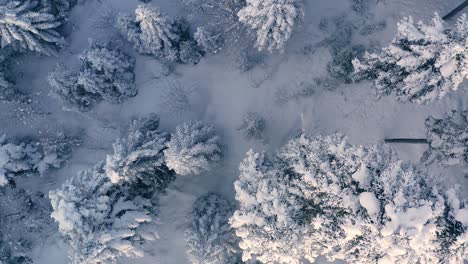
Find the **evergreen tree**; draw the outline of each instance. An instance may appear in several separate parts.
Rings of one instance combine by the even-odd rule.
[[[38,0],[20,0],[16,1],[4,0],[0,0],[0,35],[2,48],[10,46],[18,50],[29,50],[38,52],[47,55],[51,55],[55,54],[58,48],[62,47],[64,43],[64,39],[57,30],[61,23],[57,17],[48,9],[43,7]]]
[[[191,226],[186,230],[185,235],[187,245],[186,248],[190,261],[194,264],[234,264],[241,263],[237,240],[234,235],[232,230],[228,223],[229,218],[234,210],[234,206],[228,201],[220,195],[213,193],[209,193],[198,198],[193,205],[193,210],[191,215],[192,219]]]
[[[66,109],[78,111],[88,111],[92,109],[97,102],[104,100],[113,103],[121,103],[127,99],[136,95],[137,91],[135,84],[134,68],[135,62],[133,58],[127,55],[120,50],[112,47],[109,43],[103,44],[92,42],[90,49],[80,55],[81,66],[80,71],[76,73],[58,65],[54,71],[49,74],[48,80],[54,94],[63,101]]]
[[[174,178],[174,173],[168,169],[164,162],[163,152],[166,148],[166,143],[168,139],[168,135],[158,130],[159,118],[155,115],[150,115],[146,117],[133,120],[127,132],[125,137],[119,138],[114,144],[114,153],[107,156],[105,168],[107,175],[113,183],[117,183],[121,181],[144,184],[156,190],[163,190]]]
[[[132,187],[121,184],[113,184],[104,172],[103,165],[99,164],[93,169],[80,172],[77,177],[67,183],[59,190],[51,191],[49,195],[53,209],[52,217],[58,222],[60,231],[70,243],[72,263],[91,264],[116,263],[118,256],[135,257],[140,257],[144,255],[143,246],[145,242],[158,238],[152,226],[154,218],[151,212],[152,206],[148,199],[138,195],[136,190],[131,190]]]
[[[171,138],[167,144],[167,148],[164,152],[166,163],[169,168],[173,170],[179,175],[199,174],[203,171],[209,170],[213,164],[220,160],[222,154],[219,139],[213,126],[204,124],[200,121],[187,123],[177,126],[176,131],[171,136]]]
[[[140,53],[150,55],[173,62],[190,63],[197,64],[201,56],[195,42],[191,39],[186,21],[182,20],[173,20],[161,13],[159,8],[155,8],[145,4],[141,4],[136,9],[134,18],[129,15],[120,14],[117,20],[117,27],[128,41],[133,44],[134,48]]]
[[[429,149],[424,154],[422,159],[426,162],[440,162],[447,165],[460,164],[468,164],[468,110],[462,111],[453,111],[447,118],[439,119],[432,117],[427,118],[425,123],[427,131],[427,137],[429,145]]]
[[[135,258],[144,256],[144,244],[157,238],[155,227],[155,221],[159,213],[159,199],[165,188],[174,178],[174,172],[170,171],[163,163],[162,151],[167,137],[158,130],[159,120],[154,114],[144,118],[133,120],[125,136],[120,138],[114,145],[114,154],[108,155],[106,163],[100,163],[92,169],[80,172],[77,177],[66,183],[61,189],[49,192],[53,210],[52,217],[59,223],[59,229],[71,246],[73,263],[88,264],[115,263],[120,256]]]
[[[85,91],[98,95],[107,101],[114,103],[121,103],[127,98],[135,96],[137,92],[134,82],[134,72],[135,60],[120,50],[112,48],[109,44],[99,44],[93,41],[89,50],[80,55],[81,67],[80,73],[78,76],[77,85],[82,86]]]
[[[468,26],[465,15],[461,16],[452,28],[447,28],[441,18],[436,14],[430,24],[426,25],[421,22],[415,24],[411,17],[403,19],[398,25],[398,33],[389,46],[384,48],[381,53],[366,53],[362,60],[355,59],[353,63],[357,80],[364,79],[373,79],[378,95],[384,95],[395,94],[398,100],[422,104],[441,98],[451,91],[455,91],[468,75]]]
[[[270,52],[277,50],[283,51],[287,41],[288,41],[292,34],[296,23],[303,11],[299,6],[300,1],[296,0],[246,0],[247,5],[238,12],[239,21],[251,27],[257,34],[256,47],[260,50],[267,50]]]
[[[99,100],[99,95],[97,95],[85,90],[83,86],[78,85],[78,75],[67,69],[62,65],[57,65],[54,71],[50,72],[48,76],[48,82],[52,89],[52,93],[62,101],[65,109],[75,111],[83,112],[91,110],[94,106]]]
[[[342,259],[349,263],[444,263],[450,261],[459,264],[466,255],[468,223],[464,218],[467,212],[465,204],[457,200],[452,188],[445,192],[438,189],[432,179],[411,165],[394,160],[391,153],[377,146],[359,147],[349,145],[341,135],[311,138],[304,136],[292,140],[274,156],[250,151],[240,166],[240,178],[235,182],[236,198],[241,205],[230,220],[242,242],[238,243],[243,252],[243,260],[255,259],[265,263],[299,263],[305,259],[312,262],[321,254],[331,260]]]

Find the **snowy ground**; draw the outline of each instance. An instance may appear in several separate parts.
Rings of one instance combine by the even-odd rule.
[[[137,55],[137,83],[140,94],[121,105],[102,104],[87,116],[62,111],[60,102],[49,97],[46,76],[56,63],[73,64],[77,54],[88,47],[88,38],[98,38],[103,34],[92,25],[105,7],[132,13],[136,5],[135,0],[108,0],[98,1],[88,0],[74,9],[70,23],[71,33],[69,39],[70,45],[56,58],[28,57],[18,61],[17,70],[24,78],[18,82],[19,88],[37,95],[33,106],[40,111],[46,109],[50,114],[41,114],[26,118],[23,123],[16,120],[1,121],[2,130],[8,134],[29,134],[42,133],[59,128],[74,131],[84,130],[86,136],[83,146],[76,151],[71,161],[62,169],[49,176],[48,184],[37,184],[38,188],[46,192],[59,186],[81,169],[89,167],[101,160],[110,152],[112,142],[119,133],[118,127],[128,121],[132,116],[151,112],[160,113],[163,127],[170,132],[177,123],[186,120],[199,119],[214,123],[222,136],[226,151],[225,159],[214,171],[195,177],[180,177],[169,189],[162,201],[160,233],[161,239],[152,245],[146,257],[135,260],[122,260],[121,263],[188,263],[184,247],[183,232],[188,222],[187,217],[193,202],[199,195],[211,191],[221,192],[230,198],[234,196],[233,183],[238,175],[238,165],[248,149],[265,150],[275,149],[302,131],[315,135],[341,132],[349,136],[352,143],[360,144],[377,143],[387,137],[424,137],[424,119],[429,115],[440,117],[452,110],[468,108],[468,82],[463,83],[458,91],[425,106],[399,103],[391,96],[379,100],[374,95],[370,83],[342,84],[326,89],[322,87],[312,87],[313,92],[310,96],[286,102],[278,102],[278,90],[294,92],[311,83],[312,79],[326,76],[326,65],[331,57],[327,48],[315,46],[328,35],[317,27],[323,19],[333,20],[340,15],[352,21],[354,15],[350,12],[349,1],[344,0],[324,1],[307,1],[304,20],[284,54],[272,55],[251,71],[241,73],[224,54],[204,58],[197,66],[178,66],[172,75],[165,77],[160,74],[160,64],[152,58]],[[396,22],[404,16],[411,15],[416,19],[430,19],[435,11],[443,15],[461,2],[454,0],[379,0],[370,12],[369,21],[385,20],[387,28],[369,36],[352,39],[357,43],[375,42],[377,46],[385,45],[395,33]],[[162,95],[169,81],[192,89],[190,110],[176,115],[166,112]],[[257,111],[266,117],[267,126],[265,143],[245,141],[236,129],[240,125],[242,117],[246,111]],[[34,255],[36,264],[56,264],[66,263],[66,246],[61,243],[56,234],[36,248]],[[468,187],[468,179],[460,168],[438,169],[446,183],[460,183],[466,199]],[[410,146],[394,145],[401,159],[418,160],[424,149],[423,145]],[[171,15],[182,13],[179,1],[153,0],[153,4],[160,6],[163,11]]]

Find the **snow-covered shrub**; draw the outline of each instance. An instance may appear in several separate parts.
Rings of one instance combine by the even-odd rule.
[[[169,168],[173,170],[179,175],[199,174],[200,173],[211,168],[212,164],[218,162],[221,158],[222,153],[219,138],[216,134],[215,128],[211,125],[206,125],[199,121],[197,122],[190,122],[177,126],[176,131],[171,136],[171,138],[167,144],[167,148],[164,152],[166,163]]]
[[[427,131],[427,139],[429,143],[429,149],[423,154],[423,161],[430,163],[431,162],[440,162],[447,165],[458,164],[468,164],[468,110],[462,111],[454,111],[447,118],[439,119],[432,117],[427,118],[425,123]]]
[[[199,15],[205,18],[204,23],[201,27],[198,27],[194,35],[195,39],[204,52],[211,53],[216,53],[222,50],[233,51],[241,50],[249,48],[253,43],[247,27],[242,23],[239,20],[237,13],[246,5],[245,0],[183,0],[184,4],[191,9],[195,16]]]
[[[54,94],[63,101],[66,109],[78,111],[88,111],[92,109],[95,104],[102,100],[114,103],[121,103],[125,100],[136,95],[137,91],[135,84],[134,67],[135,62],[133,58],[127,55],[120,50],[111,47],[110,44],[99,44],[93,41],[89,50],[80,55],[81,67],[79,72],[72,72],[59,64],[53,72],[49,73],[48,80]]]
[[[214,193],[209,193],[198,198],[195,202],[193,206],[191,225],[185,232],[186,244],[186,251],[192,264],[236,264],[241,262],[239,251],[237,244],[237,239],[228,223],[228,221],[234,210],[234,206],[222,196]]]
[[[383,49],[381,53],[366,53],[362,60],[355,59],[353,63],[357,80],[364,79],[372,79],[379,95],[395,94],[398,100],[405,102],[407,101],[415,103],[424,104],[444,96],[451,91],[457,90],[459,86],[468,75],[468,23],[465,15],[461,16],[452,28],[447,28],[441,18],[436,14],[429,25],[421,23],[415,23],[411,17],[403,19],[398,25],[398,33],[388,46]]]
[[[139,194],[145,192],[144,186],[125,185],[125,183],[113,184],[105,173],[104,166],[100,164],[92,169],[80,172],[77,177],[65,183],[60,190],[51,191],[49,195],[53,209],[51,216],[59,223],[59,230],[70,244],[72,263],[89,264],[116,263],[118,256],[135,257],[140,257],[144,255],[143,246],[145,242],[158,238],[152,226],[154,218],[152,212],[153,206],[149,200]]]
[[[39,142],[25,139],[17,143],[12,140],[7,140],[4,134],[0,139],[0,188],[8,184],[15,184],[15,178],[19,176],[24,176],[43,175],[48,169],[55,168],[60,168],[64,161],[65,161],[69,158],[71,151],[62,149],[56,147],[53,142]]]
[[[244,115],[243,122],[239,129],[238,129],[241,133],[246,139],[263,139],[263,135],[265,128],[265,121],[263,117],[258,113],[254,112],[249,112]]]
[[[41,192],[33,193],[17,188],[4,188],[0,190],[0,263],[11,264],[28,264],[32,263],[31,255],[33,248],[49,237],[51,228],[54,228],[52,219],[50,218],[51,208],[49,199]]]
[[[324,255],[330,260],[341,259],[349,263],[437,263],[451,260],[458,264],[466,255],[468,223],[464,218],[468,210],[463,203],[457,200],[452,189],[446,192],[440,191],[429,177],[409,164],[393,160],[391,153],[377,146],[361,147],[349,145],[340,134],[331,136],[311,138],[304,136],[292,140],[273,156],[250,151],[240,166],[240,178],[235,182],[236,198],[241,205],[230,220],[241,240],[239,245],[243,252],[243,260],[256,259],[264,263],[300,263],[304,259],[313,262],[317,256]]]
[[[63,38],[57,29],[61,24],[60,19],[53,14],[52,10],[43,7],[41,2],[36,0],[30,1],[22,1],[0,0],[0,35],[2,48],[10,46],[18,50],[29,50],[38,52],[47,55],[54,55],[58,49],[63,46],[64,42]]]
[[[194,38],[198,45],[204,52],[211,53],[216,53],[223,49],[223,44],[219,37],[207,27],[198,27],[195,33],[194,34]]]
[[[74,111],[78,111],[82,112],[91,110],[94,106],[99,100],[99,95],[94,94],[85,90],[83,86],[78,85],[78,75],[75,73],[67,69],[62,65],[57,65],[54,71],[50,72],[48,76],[48,82],[52,89],[52,93],[60,99],[63,103],[65,109]]]
[[[112,183],[117,183],[121,181],[136,183],[140,182],[157,190],[163,190],[174,177],[174,173],[168,169],[164,162],[163,151],[169,136],[159,130],[159,118],[154,114],[146,117],[133,120],[124,137],[119,138],[113,145],[114,150],[113,154],[107,156],[105,167],[106,173]]]
[[[246,0],[246,6],[241,9],[238,13],[239,21],[251,27],[257,35],[256,46],[259,50],[267,50],[271,52],[278,50],[282,51],[293,32],[295,24],[302,14],[302,10],[299,6],[301,1],[297,0]]]
[[[173,62],[190,63],[194,64],[198,63],[201,55],[195,42],[190,37],[187,24],[183,19],[173,20],[161,13],[159,8],[144,4],[140,4],[135,11],[135,17],[123,14],[119,15],[116,25],[123,35],[134,47],[140,53],[150,55]]]
[[[77,85],[82,86],[85,91],[98,95],[105,100],[114,103],[121,103],[127,98],[135,96],[137,92],[134,82],[135,77],[134,72],[135,60],[131,57],[120,50],[112,48],[109,44],[100,44],[92,42],[90,49],[81,54],[79,58],[81,62],[81,70],[78,76]]]

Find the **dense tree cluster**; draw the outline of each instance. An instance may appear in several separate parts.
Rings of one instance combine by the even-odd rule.
[[[159,8],[153,7],[149,5],[141,4],[136,8],[134,17],[122,13],[118,18],[117,23],[117,27],[125,38],[130,42],[139,53],[150,55],[173,62],[197,64],[201,57],[201,53],[196,43],[191,36],[187,22],[183,19],[171,19],[160,12]]]
[[[427,103],[444,96],[451,91],[455,91],[468,76],[468,23],[466,19],[466,15],[462,15],[452,27],[448,28],[440,17],[436,14],[429,25],[420,22],[416,24],[411,17],[403,19],[398,25],[398,33],[388,46],[383,49],[381,53],[366,53],[361,60],[355,59],[353,62],[357,79],[372,79],[379,95],[395,94],[398,100],[405,102],[407,101],[420,104]]]
[[[304,136],[292,140],[274,156],[250,151],[240,166],[240,178],[235,184],[236,196],[240,206],[231,219],[231,224],[241,239],[240,247],[243,251],[243,260],[256,259],[264,263],[300,263],[303,258],[312,262],[321,254],[330,260],[341,259],[351,263],[429,263],[447,262],[461,263],[466,256],[466,249],[468,226],[465,204],[456,198],[454,190],[441,191],[427,175],[409,164],[393,160],[391,153],[376,146],[360,147],[350,145],[341,135],[311,138]]]
[[[113,103],[121,103],[125,100],[136,95],[137,91],[134,83],[135,79],[134,72],[134,59],[117,48],[112,47],[111,43],[102,43],[92,42],[89,50],[82,53],[79,57],[81,65],[79,72],[73,72],[60,65],[52,72],[48,76],[49,83],[52,88],[52,92],[63,101],[67,109],[79,111],[90,111],[96,103],[103,100]]]
[[[60,231],[71,245],[73,263],[87,263],[91,264],[108,263],[114,263],[119,256],[134,257],[143,257],[145,242],[157,239],[157,234],[154,226],[158,211],[158,205],[159,197],[167,186],[174,178],[174,173],[166,168],[163,162],[163,158],[160,154],[165,141],[163,133],[158,131],[159,121],[157,116],[152,115],[148,117],[134,120],[128,130],[125,136],[117,141],[114,146],[114,154],[107,157],[107,162],[98,164],[94,168],[80,172],[78,176],[65,184],[61,189],[49,192],[53,210],[52,217],[58,222]]]
[[[200,157],[205,151],[212,149],[210,144],[217,142],[217,137],[212,134],[212,127],[196,123],[188,127],[184,125],[188,130],[177,130],[184,133],[171,136],[170,142],[167,134],[159,130],[159,119],[155,114],[133,120],[123,136],[114,143],[114,153],[107,156],[106,161],[98,164],[94,168],[80,172],[77,176],[65,184],[61,189],[49,192],[53,210],[52,217],[58,222],[60,230],[70,244],[74,263],[86,263],[90,264],[113,263],[121,256],[132,257],[143,257],[145,243],[157,239],[155,221],[159,214],[159,198],[178,172],[168,162],[166,151],[171,150],[174,143],[173,138],[177,138],[177,142],[183,142],[188,151],[179,154],[195,155],[186,161],[187,166],[193,166],[194,170],[200,169],[200,164],[207,167],[213,158]],[[214,155],[211,151],[206,153]],[[204,148],[205,144],[209,147]]]
[[[234,210],[234,206],[221,195],[213,193],[209,193],[200,197],[195,201],[191,215],[191,224],[185,233],[187,253],[190,260],[193,264],[219,264],[217,263],[234,264],[241,263],[240,255],[240,251],[237,245],[238,239],[235,237],[232,229],[228,223],[229,218]]]

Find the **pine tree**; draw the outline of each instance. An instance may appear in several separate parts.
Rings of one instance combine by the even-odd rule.
[[[167,144],[167,148],[164,152],[166,163],[169,168],[173,170],[179,175],[199,174],[203,171],[209,170],[211,168],[212,164],[218,162],[221,158],[222,153],[219,138],[216,134],[214,126],[204,124],[200,121],[197,122],[190,122],[177,126],[176,131],[171,136],[171,138]]]
[[[104,100],[114,103],[121,103],[127,98],[135,96],[137,92],[134,82],[134,72],[135,60],[120,50],[112,48],[109,44],[99,44],[93,41],[89,50],[80,55],[81,67],[80,73],[78,76],[77,85],[82,87],[88,92],[99,95]]]
[[[426,163],[435,162],[451,165],[456,164],[468,164],[468,110],[462,111],[453,111],[447,118],[439,119],[432,117],[427,118],[425,123],[427,131],[427,137],[429,145],[429,149],[424,154],[422,160],[426,162]]]
[[[127,99],[136,95],[137,91],[135,84],[134,68],[135,62],[133,58],[124,53],[119,49],[114,48],[108,43],[100,43],[92,42],[89,49],[80,55],[81,67],[78,73],[68,70],[59,64],[54,71],[49,74],[48,80],[54,94],[64,102],[64,107],[69,110],[85,112],[91,110],[95,104],[102,100],[114,103],[121,103]]]
[[[235,182],[236,198],[241,205],[229,221],[242,241],[238,244],[243,251],[243,261],[255,259],[265,263],[299,263],[305,259],[312,262],[321,254],[329,260],[342,259],[349,263],[435,263],[453,261],[458,264],[465,256],[468,222],[463,217],[468,212],[464,203],[457,200],[453,188],[443,192],[437,188],[433,179],[409,164],[394,160],[392,153],[377,146],[358,147],[350,145],[341,135],[311,138],[304,136],[292,140],[276,154],[272,156],[261,153],[248,152],[246,159],[241,163],[239,180]]]
[[[106,163],[100,163],[92,169],[80,172],[77,177],[66,183],[61,189],[49,192],[53,210],[52,217],[59,223],[59,229],[71,246],[73,263],[88,264],[115,263],[120,256],[135,258],[144,256],[144,245],[156,239],[157,235],[154,224],[159,212],[159,199],[164,190],[174,178],[174,172],[170,171],[163,163],[162,151],[165,146],[166,136],[158,130],[159,120],[154,114],[147,117],[133,120],[125,135],[114,144],[114,153],[107,156]]]
[[[192,264],[219,264],[217,263],[234,264],[241,263],[237,241],[228,223],[229,218],[234,210],[234,206],[222,196],[214,193],[209,193],[198,198],[193,205],[193,210],[191,215],[192,219],[191,226],[185,231],[186,247],[186,251]]]
[[[65,68],[63,65],[57,65],[54,71],[50,72],[48,76],[48,82],[52,89],[52,93],[62,101],[65,109],[75,111],[83,112],[91,110],[94,106],[99,100],[99,96],[90,92],[85,90],[83,86],[77,85],[78,81],[78,75]]]
[[[130,191],[128,186],[122,184],[114,185],[104,172],[103,165],[99,164],[93,169],[80,172],[77,177],[67,183],[59,190],[51,191],[49,195],[53,209],[52,217],[58,222],[60,231],[70,244],[72,263],[91,264],[116,263],[118,256],[135,257],[140,257],[144,255],[143,246],[145,242],[155,240],[157,236],[152,227],[154,217],[151,213],[152,206],[149,200],[135,194],[136,190]]]
[[[133,44],[134,48],[140,53],[150,55],[173,62],[190,63],[197,64],[201,56],[195,42],[191,40],[187,25],[184,20],[173,20],[161,13],[159,9],[146,4],[140,4],[135,11],[135,19],[128,15],[120,14],[117,20],[117,27],[128,41]]]
[[[168,135],[158,130],[159,118],[155,115],[150,115],[146,117],[133,120],[127,132],[125,137],[119,138],[114,144],[114,153],[107,156],[105,168],[107,175],[114,184],[123,181],[142,184],[150,186],[156,190],[163,190],[174,178],[174,173],[168,169],[164,162],[163,152],[166,148],[166,143],[168,139]]]
[[[251,27],[257,34],[256,47],[260,50],[267,50],[270,52],[277,50],[283,51],[287,41],[288,41],[292,34],[296,23],[303,11],[299,6],[299,0],[246,0],[247,5],[238,12],[239,21]]]
[[[36,0],[17,0],[13,1],[7,0],[0,0],[0,35],[2,48],[10,46],[18,50],[29,50],[38,52],[47,55],[51,55],[55,54],[57,50],[64,45],[64,39],[57,30],[61,23],[58,18],[53,15],[47,8],[43,8],[40,2]]]
[[[403,19],[398,25],[398,33],[389,46],[384,48],[381,53],[366,53],[362,60],[355,59],[353,63],[357,80],[364,79],[372,79],[379,95],[395,94],[398,100],[422,104],[441,98],[451,91],[455,91],[468,75],[468,26],[465,15],[461,16],[452,28],[447,28],[441,18],[436,13],[430,25],[426,25],[421,22],[415,24],[411,17]]]
[[[264,118],[257,113],[253,112],[249,112],[244,115],[243,123],[239,129],[238,129],[241,133],[246,139],[259,139],[259,140],[263,139],[263,135],[265,128],[265,122]]]

